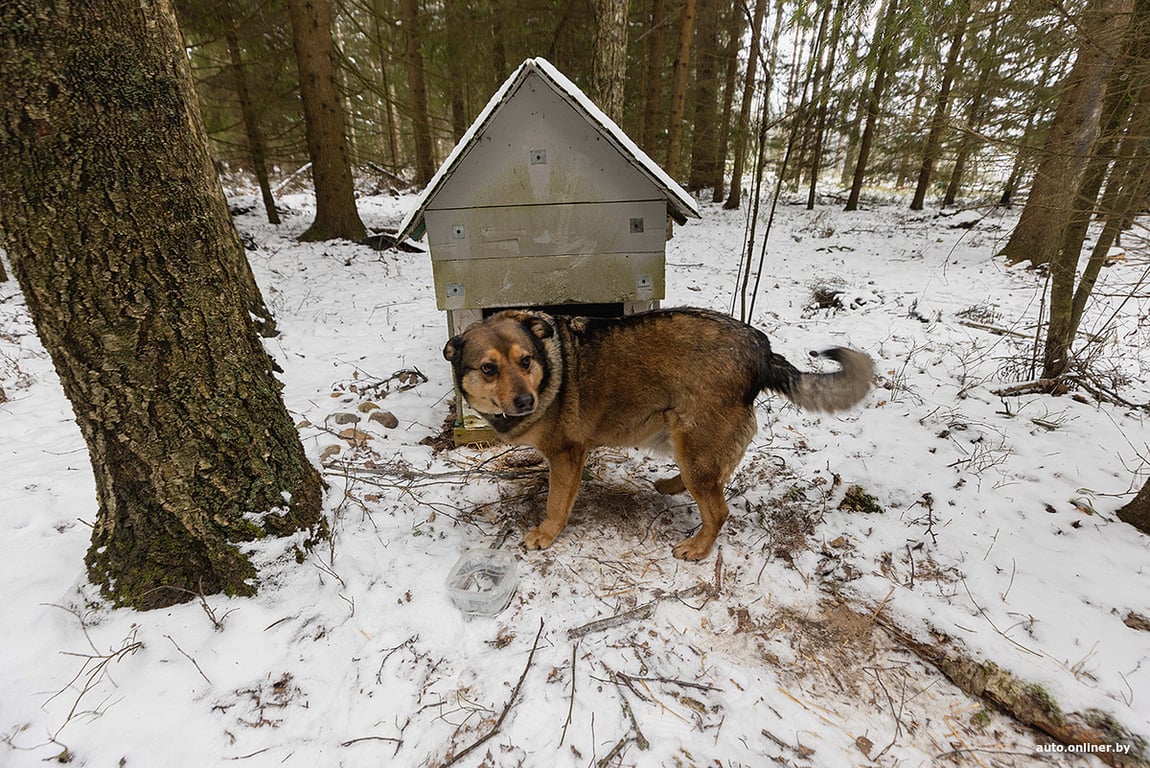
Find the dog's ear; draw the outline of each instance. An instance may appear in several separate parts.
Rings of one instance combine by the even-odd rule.
[[[549,318],[543,315],[527,315],[521,321],[524,326],[537,338],[542,340],[553,336],[555,330]]]
[[[446,344],[443,350],[443,357],[454,364],[460,357],[463,345],[463,337],[458,335],[451,338]]]

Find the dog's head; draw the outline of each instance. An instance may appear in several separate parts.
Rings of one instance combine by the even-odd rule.
[[[450,339],[443,350],[444,357],[452,363],[457,384],[471,406],[501,431],[506,431],[548,405],[553,396],[548,387],[555,360],[555,327],[550,316],[540,313],[515,310],[506,310],[472,325],[461,334]]]

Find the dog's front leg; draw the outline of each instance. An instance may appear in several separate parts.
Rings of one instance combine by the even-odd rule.
[[[527,549],[544,549],[549,547],[565,526],[576,497],[587,453],[586,449],[580,446],[567,448],[547,456],[549,467],[549,486],[545,520],[541,524],[527,533],[524,540]]]

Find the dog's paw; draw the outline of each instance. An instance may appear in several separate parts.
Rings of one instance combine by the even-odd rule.
[[[524,538],[524,544],[528,550],[536,550],[549,548],[553,542],[556,536],[545,531],[539,526],[528,531]]]
[[[673,495],[685,492],[686,488],[681,475],[673,476],[675,477],[656,480],[654,484],[655,489],[661,494],[666,495]]]
[[[713,539],[709,540],[701,540],[699,536],[695,536],[682,541],[673,548],[673,553],[676,558],[691,561],[696,561],[704,559],[708,554],[713,544]]]

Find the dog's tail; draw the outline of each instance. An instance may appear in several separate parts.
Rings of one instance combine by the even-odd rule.
[[[871,358],[862,352],[842,347],[836,347],[819,352],[811,352],[812,356],[829,358],[840,364],[841,370],[826,374],[801,372],[782,356],[772,352],[766,362],[762,377],[762,387],[778,392],[796,405],[808,410],[826,412],[846,410],[861,401],[870,390],[874,373],[874,364]]]

